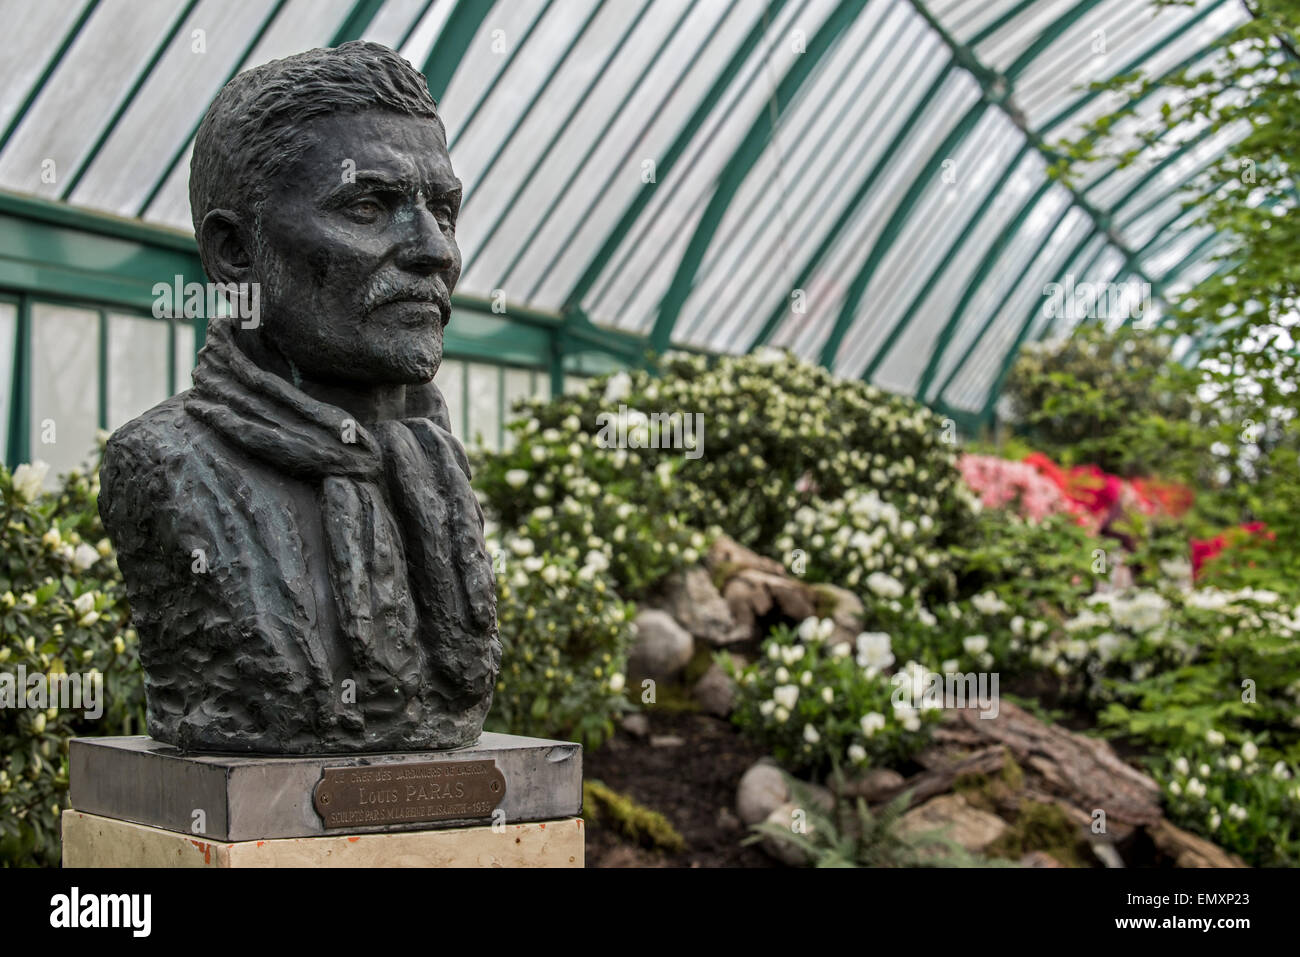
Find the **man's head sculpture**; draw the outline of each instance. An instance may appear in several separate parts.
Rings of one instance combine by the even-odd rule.
[[[213,102],[196,137],[189,184],[196,235],[208,278],[260,303],[251,318],[209,317],[207,342],[196,363],[193,386],[117,430],[104,453],[100,512],[117,549],[142,647],[151,736],[187,750],[293,753],[435,749],[471,744],[480,734],[500,664],[493,576],[482,538],[483,521],[461,444],[452,436],[445,403],[434,384],[460,260],[454,234],[460,199],[441,124],[422,76],[392,51],[371,43],[350,43],[265,64],[234,77]]]

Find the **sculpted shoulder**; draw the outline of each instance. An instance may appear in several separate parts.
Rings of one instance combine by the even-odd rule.
[[[111,534],[115,531],[115,513],[125,507],[136,513],[161,506],[181,492],[191,482],[197,461],[203,457],[195,454],[203,447],[220,441],[209,428],[186,411],[184,401],[187,393],[181,393],[164,401],[117,429],[107,441],[101,469],[100,513]]]

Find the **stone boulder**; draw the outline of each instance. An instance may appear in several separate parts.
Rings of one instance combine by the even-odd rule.
[[[734,709],[736,693],[735,685],[730,676],[714,661],[692,688],[692,696],[702,711],[720,718],[727,718]]]
[[[951,793],[936,797],[909,811],[900,818],[897,825],[898,834],[917,835],[927,832],[942,831],[942,835],[973,853],[981,852],[1006,831],[1008,825],[998,816],[971,806],[960,794]]]
[[[714,585],[711,575],[706,568],[697,566],[672,574],[662,585],[659,593],[649,604],[666,612],[696,638],[716,647],[723,646],[737,639],[734,619],[729,605]]]
[[[656,680],[666,680],[677,677],[694,656],[694,639],[671,615],[659,609],[642,609],[635,618],[636,638],[629,657],[628,671],[635,681],[646,677]]]

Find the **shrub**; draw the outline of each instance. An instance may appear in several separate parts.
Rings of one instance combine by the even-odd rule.
[[[498,616],[503,646],[503,666],[486,726],[490,730],[578,741],[592,749],[614,733],[614,719],[631,708],[625,696],[626,661],[633,635],[631,620],[635,609],[617,599],[612,583],[597,562],[576,566],[568,557],[536,552],[531,538],[509,538],[505,550],[514,557],[509,570],[498,575]]]
[[[133,734],[143,732],[143,687],[136,633],[126,626],[128,613],[115,558],[97,515],[98,472],[70,472],[52,492],[41,491],[46,469],[40,464],[19,466],[12,474],[0,467],[0,493],[3,497],[3,547],[0,558],[0,681],[13,683],[14,701],[0,709],[0,748],[6,759],[0,774],[0,860],[9,865],[57,865],[60,855],[59,818],[68,786],[68,738],[79,735]],[[58,686],[44,683],[59,675],[75,676],[84,686],[79,707],[60,708],[58,702],[25,695],[37,689],[32,676],[39,676],[43,693],[55,692]],[[101,680],[98,703],[89,691]],[[87,716],[97,704],[103,708],[99,717]],[[28,688],[18,685],[26,675]]]
[[[1155,773],[1165,792],[1168,816],[1178,824],[1259,866],[1294,867],[1300,864],[1300,785],[1296,778],[1296,767],[1278,759],[1270,763],[1253,740],[1247,739],[1239,748],[1227,745],[1222,735],[1212,734],[1158,763]]]
[[[860,635],[856,649],[847,642],[829,645],[833,622],[809,618],[797,631],[781,625],[773,629],[756,662],[738,670],[728,655],[719,655],[718,662],[736,681],[738,691],[733,720],[744,734],[769,749],[781,765],[792,771],[828,772],[833,766],[899,763],[928,742],[928,726],[938,718],[937,710],[922,711],[893,705],[894,688],[888,670],[895,663],[888,636]],[[903,671],[913,672],[920,666],[910,661]]]

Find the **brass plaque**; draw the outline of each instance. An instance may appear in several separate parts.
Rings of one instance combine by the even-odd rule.
[[[507,782],[493,760],[475,760],[376,765],[323,769],[322,777],[313,790],[313,803],[326,828],[386,825],[489,817],[505,796]]]

